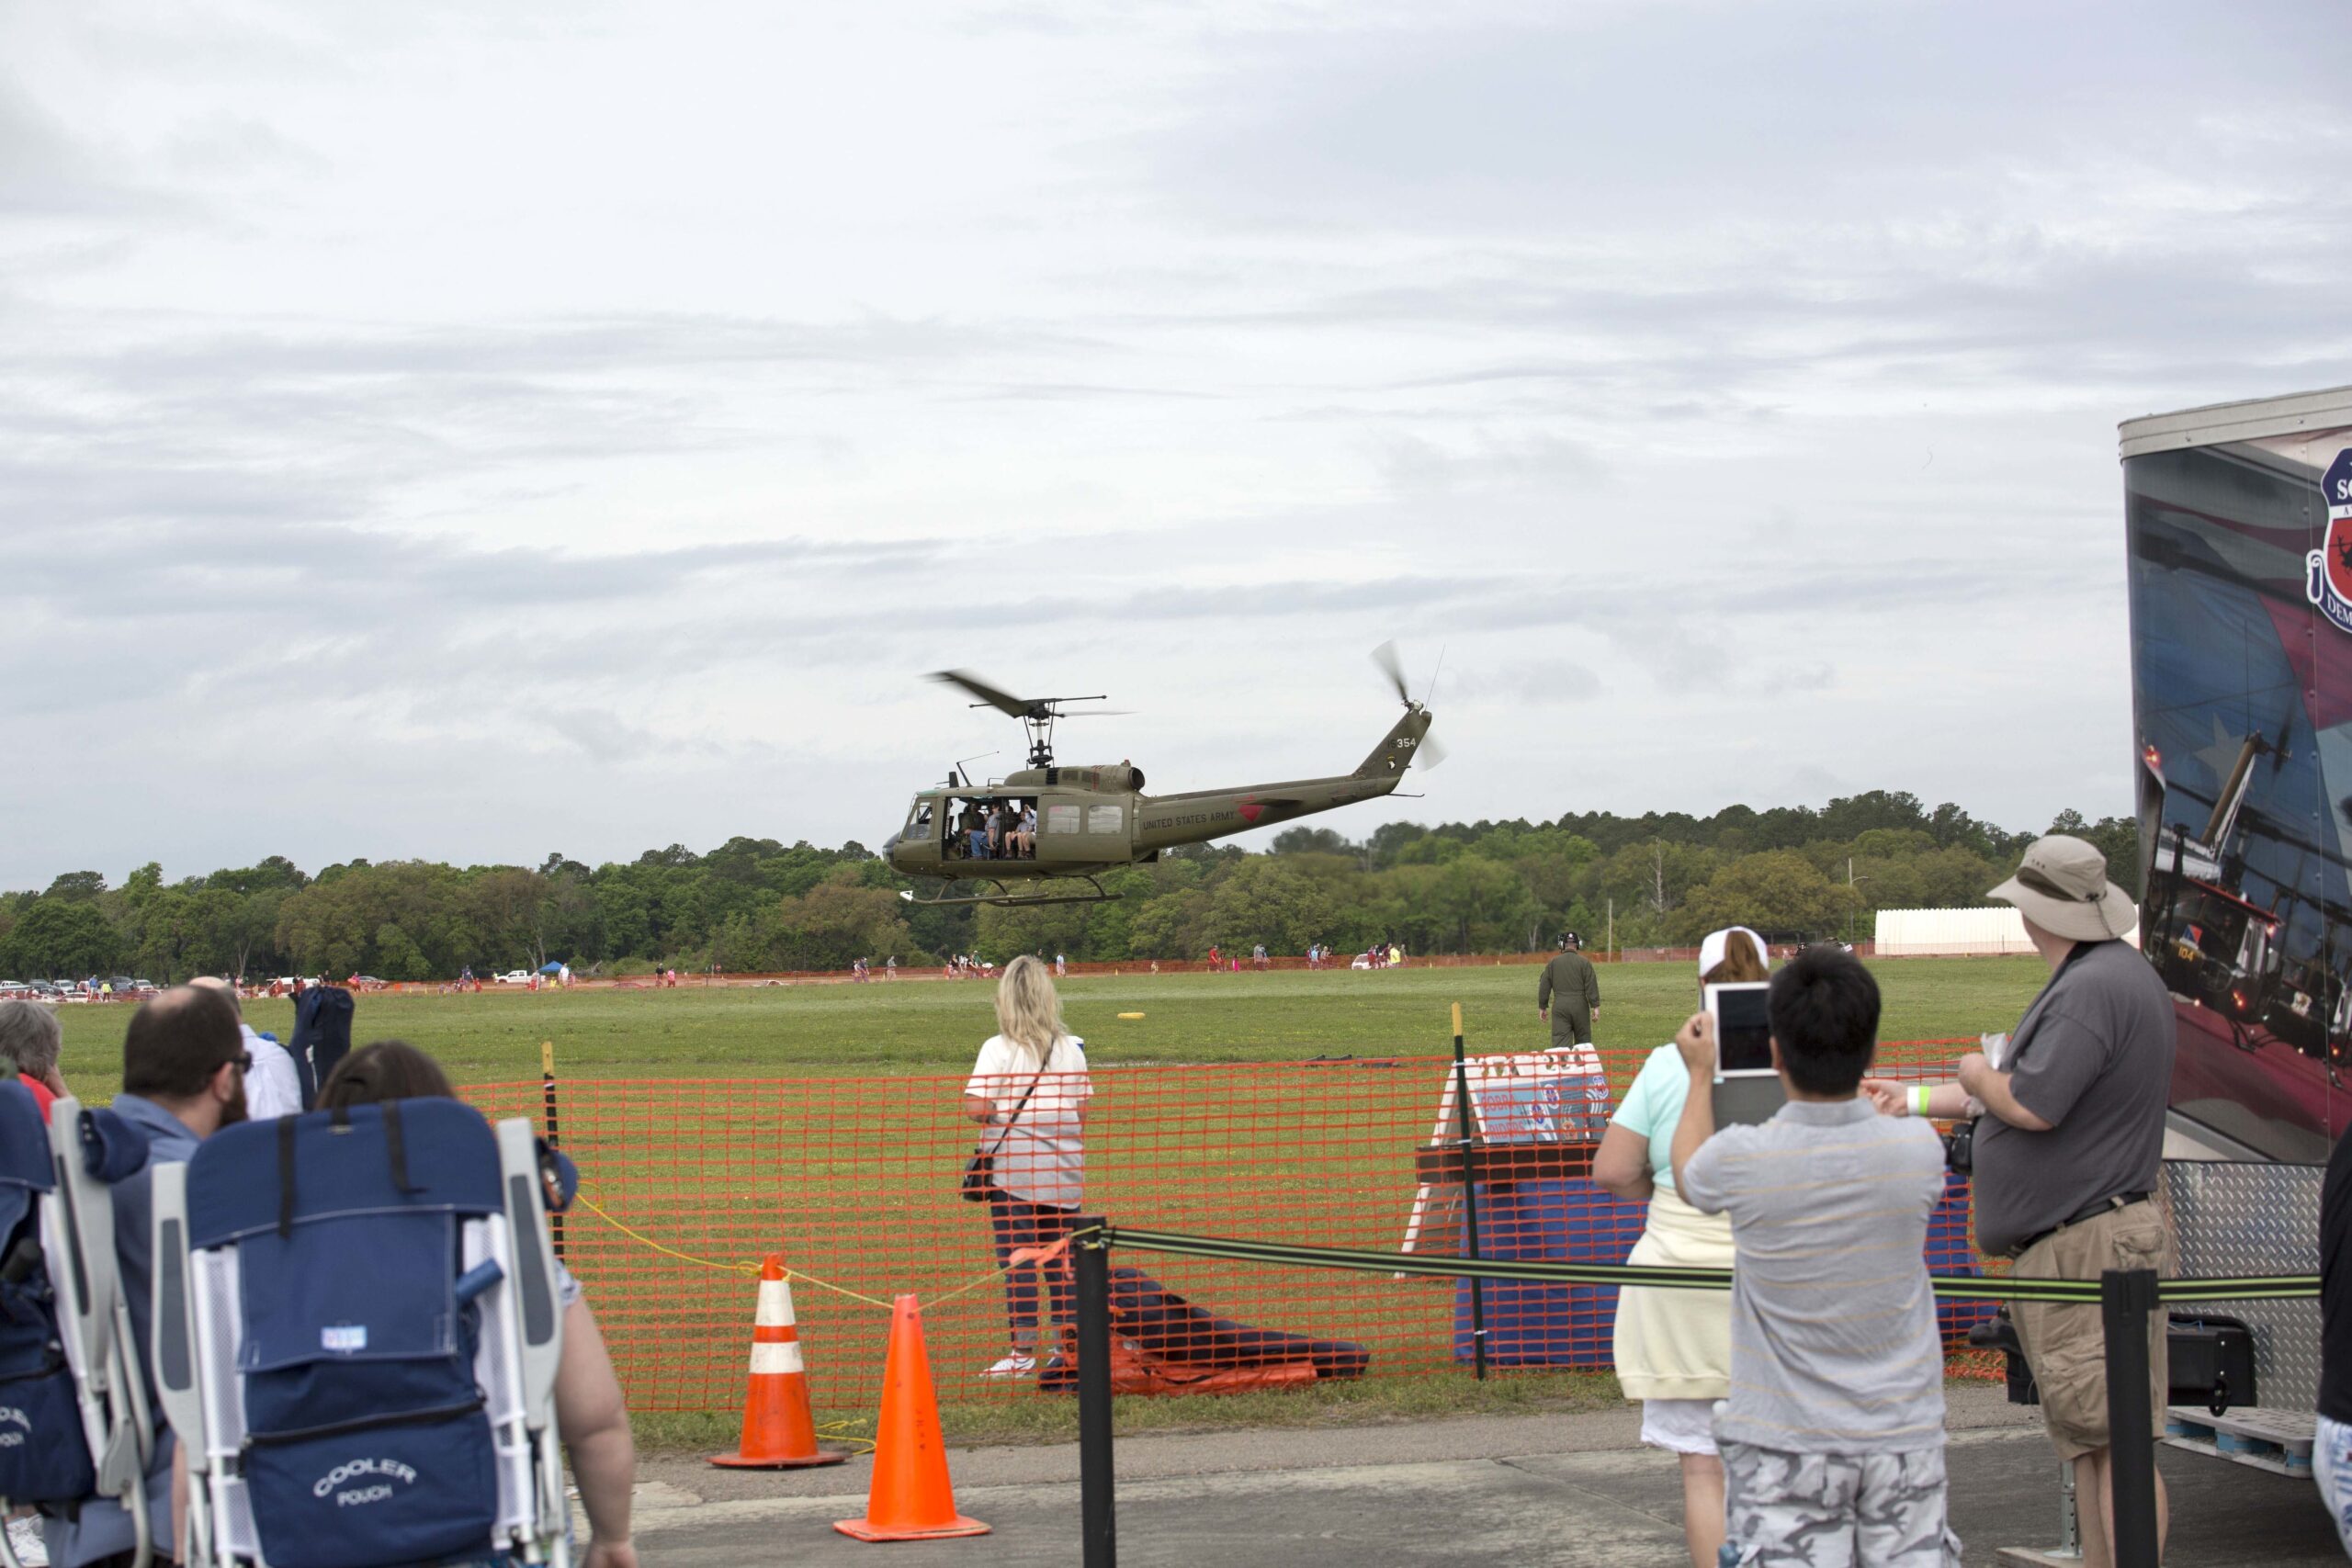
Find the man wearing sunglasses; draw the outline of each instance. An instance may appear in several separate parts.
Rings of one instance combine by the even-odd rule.
[[[1972,1052],[1958,1062],[1958,1082],[1926,1088],[1873,1079],[1864,1087],[1885,1113],[1975,1119],[1971,1205],[1979,1251],[2013,1259],[2016,1277],[2098,1280],[2106,1269],[2173,1270],[2171,1227],[2155,1199],[2177,1034],[2172,999],[2157,971],[2125,940],[2138,918],[2131,897],[2109,882],[2104,856],[2082,839],[2052,834],[2029,846],[2017,874],[1988,895],[2016,907],[2052,976],[2021,1017],[1999,1062]],[[2046,1429],[2062,1460],[2073,1463],[2080,1497],[2086,1568],[2108,1568],[2112,1499],[2100,1305],[2018,1302],[2011,1310],[2039,1390]],[[2151,1405],[2159,1437],[2168,1401],[2165,1313],[2150,1314]],[[2162,1476],[2157,1478],[2159,1542],[2167,1522]]]

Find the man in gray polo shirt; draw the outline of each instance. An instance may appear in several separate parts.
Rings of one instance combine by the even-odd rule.
[[[2018,1021],[2001,1063],[1972,1052],[1958,1063],[1958,1082],[1925,1088],[1871,1080],[1864,1088],[1891,1114],[1975,1119],[1971,1201],[1979,1251],[2015,1259],[2016,1277],[2097,1280],[2106,1269],[2173,1269],[2170,1226],[2155,1201],[2176,1041],[2174,1002],[2153,965],[2123,940],[2137,919],[2130,897],[2109,882],[2104,856],[2083,840],[2052,834],[2029,846],[2017,874],[1989,894],[2015,906],[2052,976]],[[2096,1303],[2017,1303],[2011,1314],[2038,1386],[2045,1427],[2061,1459],[2074,1463],[2078,1495],[2101,1505],[2081,1510],[2085,1568],[2108,1568],[2112,1499],[2101,1308]],[[2168,1401],[2165,1313],[2149,1319],[2152,1422],[2161,1437]],[[2160,1543],[2168,1521],[2162,1475],[2156,1481]]]
[[[1711,1098],[1716,1047],[1710,1016],[1695,1014],[1676,1039],[1691,1080],[1670,1154],[1680,1195],[1702,1213],[1730,1214],[1735,1249],[1730,1393],[1714,1423],[1725,1474],[1726,1548],[1745,1568],[1812,1568],[1863,1562],[1877,1568],[1951,1568],[1961,1550],[1945,1519],[1943,1357],[1923,1249],[1928,1220],[1944,1190],[1943,1148],[1930,1126],[1883,1117],[1857,1090],[1874,1054],[1881,999],[1873,978],[1850,953],[1828,946],[1807,949],[1772,978],[1767,1004],[1774,1062],[1788,1100],[1767,1123],[1715,1131]]]

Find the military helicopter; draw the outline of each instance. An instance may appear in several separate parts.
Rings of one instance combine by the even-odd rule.
[[[882,852],[893,870],[943,884],[939,895],[920,900],[909,890],[900,897],[922,906],[983,904],[1015,906],[1105,901],[1119,897],[1102,888],[1098,875],[1116,866],[1156,862],[1166,849],[1216,839],[1392,794],[1416,759],[1434,767],[1443,753],[1427,736],[1433,717],[1424,702],[1413,699],[1391,643],[1374,653],[1407,711],[1351,774],[1159,795],[1145,795],[1145,774],[1130,762],[1057,767],[1051,744],[1057,721],[1109,712],[1069,705],[1102,701],[1103,696],[1019,698],[964,671],[946,671],[932,677],[1023,723],[1028,742],[1028,766],[981,786],[956,767],[945,783],[917,793],[901,828],[886,840]],[[1029,808],[1036,815],[1035,834],[1001,833],[991,852],[984,818],[999,805],[1016,825]],[[944,888],[959,879],[988,884],[993,892],[949,897]],[[1013,893],[1013,883],[1044,885],[1035,892]]]

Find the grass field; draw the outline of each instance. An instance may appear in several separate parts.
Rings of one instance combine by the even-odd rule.
[[[1069,1402],[991,1396],[967,1379],[1001,1347],[994,1287],[941,1304],[933,1298],[989,1267],[981,1213],[954,1200],[954,1176],[972,1140],[949,1086],[922,1080],[962,1072],[994,1023],[988,983],[910,980],[752,988],[359,997],[354,1039],[404,1038],[431,1052],[469,1086],[537,1080],[541,1040],[553,1041],[567,1095],[565,1137],[606,1207],[667,1247],[732,1268],[780,1246],[799,1268],[878,1296],[904,1289],[922,1294],[948,1430],[961,1440],[1048,1440],[1069,1435]],[[1527,1050],[1549,1042],[1534,1006],[1535,969],[1518,965],[1388,971],[1082,977],[1062,986],[1067,1015],[1102,1077],[1089,1135],[1089,1205],[1165,1229],[1394,1247],[1413,1199],[1412,1150],[1426,1136],[1442,1070],[1275,1076],[1259,1087],[1249,1065],[1337,1055],[1435,1057],[1450,1049],[1449,1002],[1461,1001],[1472,1052]],[[1356,1423],[1470,1410],[1588,1407],[1617,1397],[1607,1372],[1556,1372],[1478,1384],[1448,1364],[1449,1285],[1396,1288],[1366,1277],[1161,1262],[1149,1267],[1240,1318],[1374,1344],[1386,1376],[1278,1394],[1122,1402],[1121,1427]],[[574,1219],[572,1258],[616,1348],[648,1446],[693,1450],[725,1438],[741,1357],[741,1281],[657,1252],[594,1214]],[[1883,963],[1886,1040],[1958,1038],[2009,1027],[2045,976],[2038,960]],[[1695,975],[1680,964],[1605,966],[1598,1038],[1619,1091],[1644,1052],[1669,1036],[1695,1002]],[[799,1297],[803,1337],[825,1372],[820,1411],[847,1437],[871,1411],[875,1314],[807,1288]],[[117,1088],[127,1006],[65,1008],[65,1078],[85,1100],[103,1101]],[[290,1003],[247,1003],[254,1026],[290,1037]],[[535,1111],[534,1089],[476,1095],[498,1115]],[[1200,1065],[1204,1073],[1110,1075],[1144,1064]]]
[[[957,1071],[995,1027],[988,982],[908,981],[656,991],[492,992],[464,996],[361,996],[354,1039],[403,1038],[436,1055],[460,1083],[537,1077],[541,1040],[553,1040],[564,1077],[718,1077]],[[1295,1060],[1321,1054],[1436,1055],[1450,1049],[1449,1002],[1463,1003],[1469,1050],[1532,1049],[1549,1042],[1533,1003],[1537,970],[1519,965],[1348,972],[1074,977],[1061,986],[1067,1019],[1098,1065]],[[1885,994],[1882,1037],[1892,1040],[1954,1037],[2008,1028],[2047,976],[2038,959],[1894,960],[1873,964]],[[1694,974],[1680,963],[1604,966],[1603,1006],[1595,1038],[1605,1046],[1645,1046],[1666,1041],[1696,1002]],[[66,1080],[86,1100],[104,1100],[119,1085],[120,1040],[130,1009],[111,1004],[63,1008]],[[254,1027],[291,1038],[289,1001],[247,1003]]]

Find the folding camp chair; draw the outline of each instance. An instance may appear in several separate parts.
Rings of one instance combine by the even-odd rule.
[[[143,1162],[143,1144],[126,1171],[95,1168],[84,1158],[81,1106],[69,1096],[55,1100],[46,1130],[30,1093],[19,1083],[0,1084],[0,1508],[24,1503],[72,1504],[97,1495],[119,1499],[133,1519],[136,1562],[144,1568],[153,1548],[144,1472],[153,1450],[149,1413],[127,1302],[119,1288],[110,1183]],[[17,1566],[0,1534],[0,1561]]]
[[[567,1514],[553,1404],[562,1314],[531,1128],[520,1119],[492,1128],[473,1109],[452,1100],[411,1100],[236,1125],[206,1141],[186,1167],[155,1171],[155,1363],[160,1395],[188,1457],[190,1506],[183,1563],[264,1568],[376,1568],[504,1553],[520,1562],[568,1565]]]

